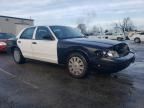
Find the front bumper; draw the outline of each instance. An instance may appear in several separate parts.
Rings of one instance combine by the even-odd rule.
[[[120,71],[126,68],[132,63],[134,63],[135,59],[135,54],[131,52],[126,56],[118,58],[102,58],[98,60],[96,59],[94,60],[93,58],[92,62],[92,66],[97,70],[100,72],[105,72],[112,73]]]

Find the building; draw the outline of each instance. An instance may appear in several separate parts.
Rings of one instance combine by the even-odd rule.
[[[33,26],[34,24],[34,20],[32,19],[27,19],[14,17],[6,16],[0,16],[0,32],[8,33],[12,33],[12,34],[16,35],[24,28],[29,26]]]

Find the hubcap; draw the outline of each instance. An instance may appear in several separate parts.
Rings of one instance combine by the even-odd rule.
[[[69,70],[71,73],[75,75],[79,75],[83,73],[84,69],[84,64],[81,58],[77,57],[72,57],[69,61],[68,67],[69,65]]]
[[[14,53],[14,58],[18,63],[20,60],[20,56],[19,51],[15,50]]]

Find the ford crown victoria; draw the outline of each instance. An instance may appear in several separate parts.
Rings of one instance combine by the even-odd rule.
[[[101,72],[105,72],[110,73],[117,72],[124,69],[130,65],[135,59],[134,53],[132,52],[131,51],[126,43],[119,42],[111,40],[93,39],[89,39],[87,38],[78,30],[77,29],[65,26],[35,26],[37,27],[33,27],[25,28],[17,37],[17,39],[10,39],[8,43],[9,43],[9,48],[11,51],[13,55],[14,61],[19,64],[20,64],[24,63],[26,58],[31,59],[43,61],[58,64],[62,64],[67,65],[69,73],[74,77],[79,78],[81,78],[85,76],[89,73],[88,69],[92,67],[97,70]]]

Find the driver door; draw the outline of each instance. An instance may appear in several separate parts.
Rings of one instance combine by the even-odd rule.
[[[33,56],[35,59],[48,62],[52,63],[56,63],[56,64],[58,63],[57,52],[57,40],[55,40],[50,31],[48,28],[49,27],[41,26],[37,28],[35,38],[32,42]]]

